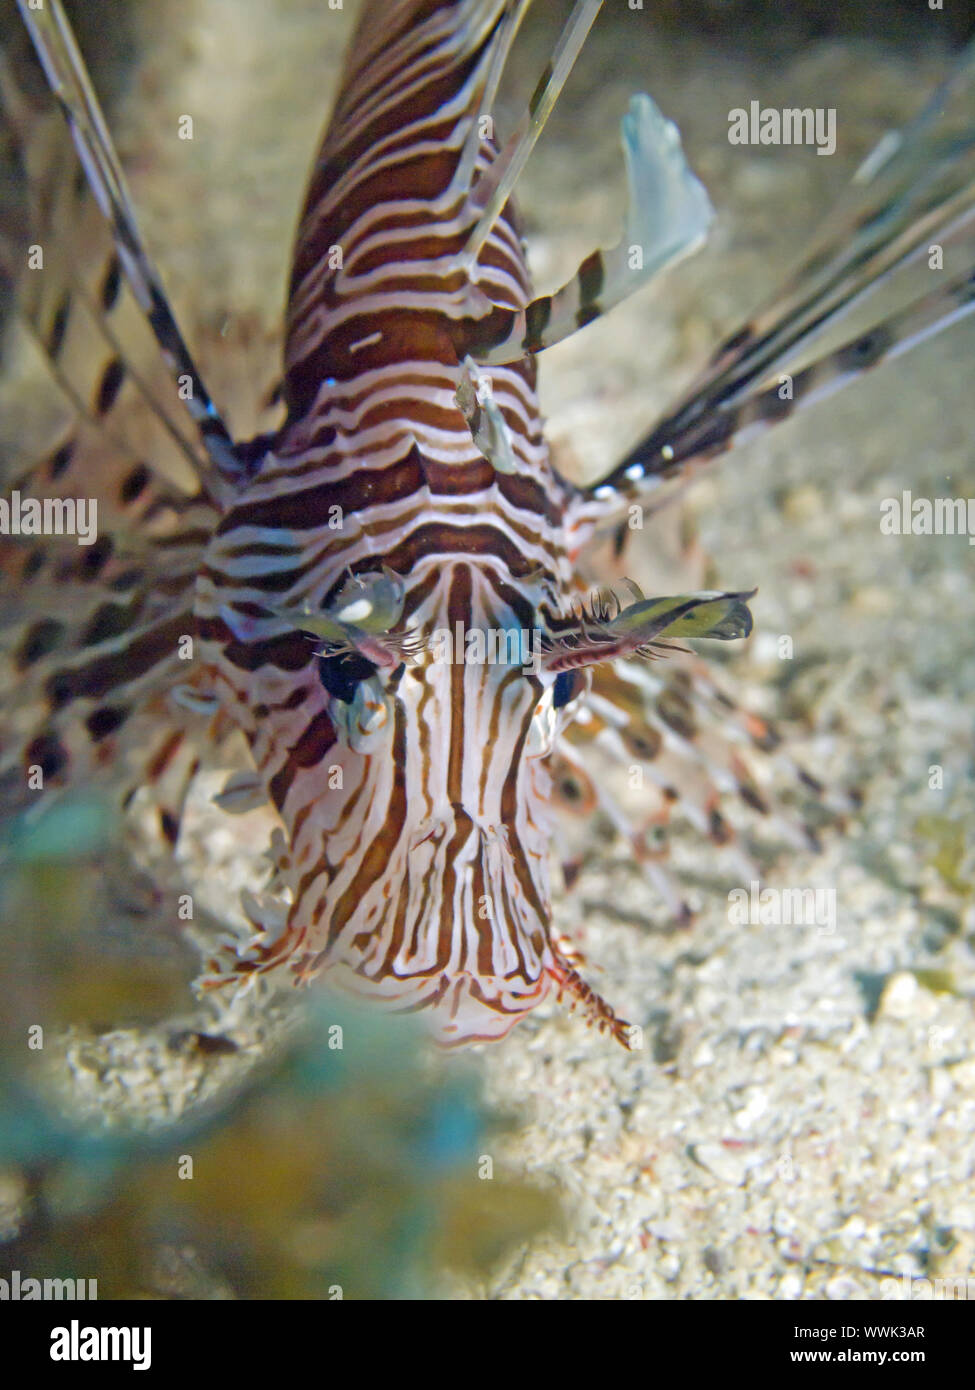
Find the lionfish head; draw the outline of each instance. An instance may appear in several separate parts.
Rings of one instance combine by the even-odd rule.
[[[317,974],[397,1011],[424,1010],[439,1042],[450,1045],[502,1037],[554,987],[572,989],[571,972],[551,936],[549,790],[548,754],[586,680],[577,674],[553,677],[539,669],[536,634],[513,626],[510,612],[504,625],[425,627],[423,650],[393,668],[377,669],[356,653],[322,657],[318,747],[306,740],[281,810],[291,838],[284,873],[292,900],[286,918],[254,940],[230,972],[267,971],[285,963],[301,982]]]
[[[438,1040],[447,1045],[500,1037],[540,1002],[565,972],[551,936],[549,777],[546,761],[578,680],[548,679],[535,670],[521,632],[505,651],[482,650],[477,635],[459,651],[456,632],[440,630],[420,663],[406,663],[391,679],[370,678],[336,717],[343,721],[342,743],[351,764],[344,791],[350,824],[328,830],[329,856],[336,864],[315,911],[314,938],[326,933],[325,955],[315,960],[345,985],[403,1010],[426,1009]],[[335,851],[342,842],[349,851],[340,860]]]

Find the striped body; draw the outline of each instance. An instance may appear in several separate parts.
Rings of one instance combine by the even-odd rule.
[[[406,580],[405,620],[415,633],[535,630],[540,606],[573,588],[564,521],[569,489],[553,475],[540,423],[532,363],[489,370],[494,397],[510,427],[519,471],[502,475],[480,453],[454,397],[461,377],[454,332],[472,312],[471,284],[460,253],[469,227],[470,149],[494,28],[505,7],[498,0],[372,8],[353,51],[356,58],[317,166],[299,232],[290,303],[285,389],[290,416],[252,483],[219,524],[197,590],[197,616],[222,702],[246,733],[291,841],[287,884],[294,898],[287,934],[255,958],[262,970],[286,957],[301,978],[325,967],[402,1008],[435,1004],[438,1034],[446,1041],[501,1035],[565,973],[549,940],[547,754],[553,737],[552,677],[525,676],[522,655],[506,644],[503,662],[465,661],[466,644],[446,660],[435,650],[338,693],[326,689],[315,644],[280,617],[254,618],[241,642],[239,621],[267,603],[322,609],[349,572],[371,574],[384,563]],[[478,260],[479,285],[497,302],[521,308],[531,295],[517,227],[508,214],[498,221]],[[492,153],[482,142],[476,158],[481,169]]]

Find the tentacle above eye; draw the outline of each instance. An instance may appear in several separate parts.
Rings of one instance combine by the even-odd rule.
[[[639,598],[625,607],[614,594],[597,594],[587,610],[583,605],[557,631],[542,635],[542,669],[550,673],[560,673],[630,655],[654,656],[681,638],[706,638],[729,641],[750,635],[753,620],[747,602],[755,592],[712,592],[645,599],[635,585],[631,587]]]
[[[266,605],[272,616],[289,623],[292,628],[323,639],[325,646],[319,655],[333,656],[354,652],[377,668],[392,669],[418,654],[425,644],[418,633],[400,628],[405,602],[405,591],[402,579],[384,565],[379,572],[350,576],[334,598],[322,609],[316,608],[307,600],[292,606]],[[221,613],[239,640],[246,640],[253,620],[224,608]]]

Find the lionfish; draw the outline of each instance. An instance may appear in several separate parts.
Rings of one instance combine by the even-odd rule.
[[[265,976],[303,983],[322,973],[394,1010],[426,1010],[442,1044],[498,1039],[553,991],[627,1044],[629,1028],[582,978],[571,948],[552,926],[549,857],[558,802],[607,809],[660,890],[683,907],[658,858],[600,784],[599,754],[644,767],[663,819],[675,802],[719,845],[734,833],[719,804],[729,790],[760,811],[766,807],[747,761],[775,747],[774,729],[737,709],[696,662],[671,654],[686,638],[739,639],[750,632],[749,592],[707,592],[664,597],[586,591],[579,558],[599,534],[625,536],[629,508],[655,509],[693,469],[975,309],[972,265],[788,378],[776,376],[857,300],[938,242],[953,247],[970,228],[974,200],[971,50],[913,123],[881,144],[860,171],[851,195],[780,293],[719,347],[689,391],[604,478],[578,487],[554,469],[541,427],[534,360],[703,242],[712,210],[671,125],[647,96],[635,96],[621,122],[629,199],[619,243],[591,254],[557,293],[534,298],[512,192],[602,3],[576,2],[522,118],[504,145],[494,137],[498,82],[530,0],[365,0],[333,113],[315,160],[296,234],[284,331],[281,425],[253,439],[235,440],[206,389],[139,234],[119,160],[60,2],[18,3],[62,118],[56,133],[4,66],[6,127],[29,172],[31,226],[3,246],[3,273],[75,419],[7,496],[25,525],[0,541],[7,613],[2,658],[7,711],[0,735],[0,769],[7,800],[103,780],[126,802],[148,790],[166,843],[176,845],[186,788],[234,730],[245,735],[254,768],[239,786],[278,814],[268,895],[251,901],[254,935],[215,947],[204,984],[242,986]],[[31,509],[84,494],[99,500],[94,543],[29,534]],[[150,349],[122,350],[140,327]]]

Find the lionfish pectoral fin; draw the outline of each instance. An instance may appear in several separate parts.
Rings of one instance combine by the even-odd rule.
[[[852,805],[846,795],[823,787],[797,763],[773,723],[736,704],[705,662],[686,654],[654,666],[625,659],[595,667],[591,687],[582,697],[582,716],[564,728],[556,740],[551,767],[556,796],[569,812],[581,810],[588,818],[596,805],[629,849],[627,861],[647,879],[677,925],[688,925],[694,913],[675,870],[668,864],[676,826],[686,821],[718,851],[717,871],[743,883],[760,876],[762,864],[783,845],[800,851],[818,849],[817,828],[828,822],[842,825]],[[629,794],[607,774],[607,758],[625,773]]]
[[[834,316],[822,317],[822,290],[827,287],[836,298],[836,311],[844,308],[848,300],[876,289],[894,270],[927,251],[936,231],[942,247],[962,236],[973,218],[975,197],[975,41],[959,57],[951,74],[931,96],[922,111],[900,131],[888,131],[856,171],[845,194],[823,224],[786,284],[751,321],[747,353],[759,346],[770,329],[782,323],[788,311],[808,321],[812,311],[816,333]],[[733,349],[727,341],[712,357],[711,373],[723,369],[727,360],[740,360],[745,344],[739,340]]]
[[[543,641],[542,669],[553,674],[649,651],[654,647],[685,639],[734,640],[748,636],[752,628],[752,616],[746,602],[755,594],[753,590],[748,592],[721,593],[713,592],[641,600],[623,608],[612,618],[581,616],[577,625]]]
[[[21,532],[0,536],[0,582],[6,599],[0,621],[0,693],[12,714],[0,723],[0,814],[21,812],[71,792],[108,790],[126,807],[138,791],[156,807],[158,826],[169,848],[178,836],[183,800],[199,764],[201,740],[188,734],[186,706],[173,707],[172,688],[196,686],[194,590],[202,555],[218,514],[191,476],[189,494],[172,481],[175,451],[141,401],[113,374],[106,375],[98,419],[82,409],[70,384],[82,380],[85,357],[99,361],[94,334],[100,313],[92,304],[85,319],[67,311],[54,317],[59,340],[47,343],[49,374],[38,372],[36,360],[27,361],[31,410],[4,486],[7,507],[23,512]],[[165,467],[156,469],[129,442],[118,417],[141,433],[154,464],[158,445]],[[0,403],[9,422],[24,404],[7,382]],[[45,264],[54,272],[53,241]]]
[[[578,520],[605,523],[619,516],[627,500],[660,503],[660,485],[738,444],[759,428],[770,426],[853,380],[882,361],[893,359],[975,309],[975,263],[970,246],[975,200],[975,42],[959,59],[954,73],[903,131],[887,136],[858,171],[851,189],[790,278],[772,300],[727,338],[678,404],[606,475],[588,488],[578,506]],[[787,370],[835,322],[892,276],[927,257],[935,245],[941,249],[948,278],[934,289],[912,297],[879,322],[798,370]]]
[[[0,623],[0,692],[13,712],[0,726],[0,815],[30,815],[74,793],[102,795],[122,805],[152,809],[163,850],[171,849],[178,837],[184,800],[205,751],[222,737],[218,711],[199,689],[193,595],[202,554],[219,514],[201,485],[199,446],[186,437],[176,386],[165,371],[152,333],[120,270],[120,256],[89,184],[78,182],[79,154],[52,102],[40,103],[5,53],[0,55],[0,107],[11,150],[22,171],[27,194],[27,226],[11,229],[15,256],[0,255],[0,280],[10,281],[25,334],[10,332],[5,355],[16,367],[0,390],[0,407],[12,442],[2,481],[7,500],[51,521],[0,537],[0,580],[6,600]],[[47,7],[24,14],[48,29],[61,11]],[[210,720],[205,730],[188,730],[188,710]],[[46,70],[57,95],[56,60],[52,56]]]
[[[626,505],[638,499],[660,505],[659,489],[695,464],[700,464],[741,444],[804,408],[826,398],[882,362],[891,361],[975,311],[975,261],[959,275],[894,312],[871,327],[792,374],[784,374],[775,384],[763,386],[726,404],[714,405],[676,429],[665,423],[632,450],[613,472],[589,487],[578,515],[604,521],[618,517]]]
[[[60,105],[86,179],[112,235],[119,264],[148,323],[170,375],[181,386],[180,397],[196,427],[208,460],[195,459],[200,481],[215,499],[229,499],[246,478],[246,467],[235,451],[233,441],[209,394],[182,335],[159,276],[142,240],[126,185],[125,178],[94,89],[60,0],[50,0],[40,9],[23,0],[17,0],[20,12],[43,68],[49,87]]]
[[[201,494],[200,447],[192,435],[178,388],[165,368],[153,333],[123,274],[111,232],[84,177],[69,131],[54,103],[27,91],[10,53],[0,51],[0,118],[26,192],[27,215],[23,226],[12,202],[0,211],[0,281],[9,292],[26,335],[9,335],[4,357],[17,356],[17,371],[31,375],[32,410],[26,411],[21,394],[1,404],[9,428],[15,411],[23,411],[28,425],[52,422],[43,439],[18,425],[8,431],[26,454],[56,445],[60,462],[44,482],[71,483],[79,491],[102,499],[119,495],[130,513],[132,504],[147,505],[152,479],[184,494]],[[80,466],[90,440],[111,444],[114,468],[104,458],[96,478],[79,480]],[[46,362],[48,376],[40,388],[35,348]],[[63,423],[67,414],[76,417],[73,425]]]

